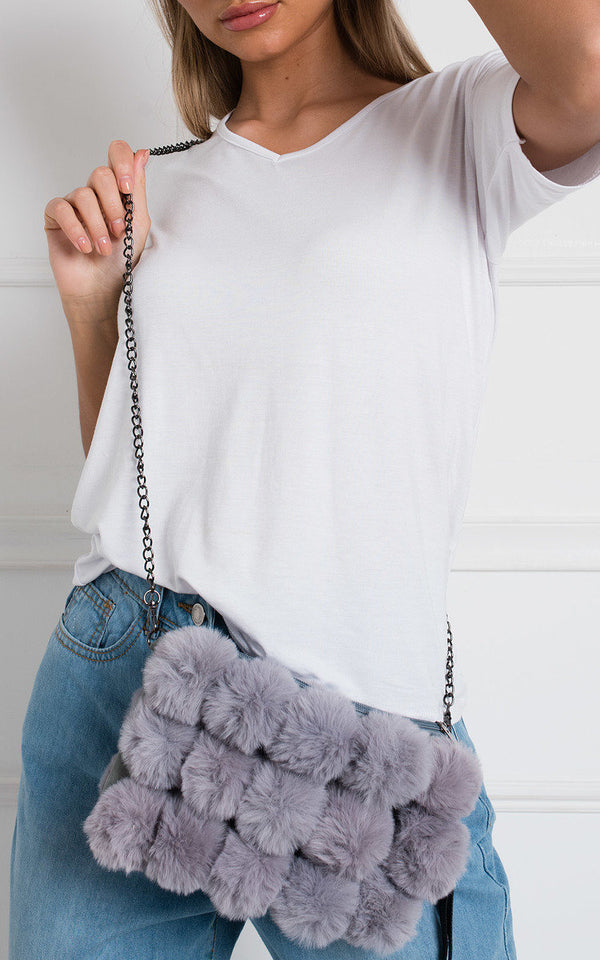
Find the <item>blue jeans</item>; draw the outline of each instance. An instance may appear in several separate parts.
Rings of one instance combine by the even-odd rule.
[[[162,889],[139,872],[128,874],[108,870],[95,863],[81,825],[96,802],[100,776],[117,747],[119,730],[132,694],[142,684],[142,668],[151,651],[144,634],[146,580],[116,568],[85,585],[73,587],[39,665],[22,728],[22,767],[11,855],[9,960],[228,960],[245,923],[218,916],[207,896],[200,891],[183,896]],[[515,960],[509,887],[506,874],[491,839],[495,814],[484,786],[473,811],[465,821],[471,833],[471,850],[467,868],[454,891],[453,946],[455,960]],[[322,949],[305,949],[287,939],[267,915],[251,920],[274,960],[375,960],[375,955],[339,940]],[[178,594],[160,586],[159,622],[164,631],[199,621],[228,633],[221,615],[199,595]],[[434,904],[425,903],[416,936],[391,960],[438,960],[441,934],[441,918]],[[452,728],[455,738],[475,750],[462,718]],[[442,736],[435,723],[415,720],[418,724]]]

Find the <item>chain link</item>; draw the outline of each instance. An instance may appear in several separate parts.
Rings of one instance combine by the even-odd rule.
[[[452,724],[450,709],[454,701],[454,690],[453,671],[454,665],[453,656],[452,633],[449,620],[447,617],[447,652],[445,682],[445,691],[443,699],[445,707],[443,718],[443,722],[449,732],[451,732]]]
[[[132,399],[131,413],[134,450],[138,465],[138,493],[141,516],[143,523],[143,557],[149,588],[144,594],[144,602],[148,608],[144,632],[150,648],[161,633],[158,624],[157,608],[160,601],[160,592],[156,589],[154,577],[154,558],[152,538],[149,523],[149,502],[146,478],[144,472],[143,447],[143,435],[138,392],[137,369],[137,350],[133,322],[132,299],[133,215],[133,194],[124,194],[126,232],[124,242],[125,271],[123,289],[126,318],[126,347]],[[454,701],[452,631],[447,617],[447,650],[443,720],[437,724],[450,737],[452,726],[450,707]],[[150,148],[150,155],[164,155],[185,150],[204,141],[196,139],[174,144]]]
[[[143,446],[143,434],[138,391],[137,368],[137,348],[133,323],[132,298],[133,285],[132,272],[133,248],[133,194],[125,193],[124,200],[126,230],[124,240],[125,273],[123,275],[123,292],[125,307],[126,354],[130,373],[130,384],[132,400],[131,413],[134,452],[138,467],[138,479],[137,488],[141,517],[143,524],[143,557],[149,588],[144,594],[144,602],[148,608],[144,631],[148,645],[151,646],[160,633],[158,622],[157,610],[161,594],[156,588],[154,577],[154,559],[153,544],[149,521],[149,503],[147,483],[144,471]],[[196,139],[169,145],[151,148],[150,155],[163,155],[188,149],[192,146],[204,141]]]

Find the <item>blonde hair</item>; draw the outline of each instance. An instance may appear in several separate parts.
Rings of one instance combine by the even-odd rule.
[[[220,47],[204,36],[178,0],[147,0],[172,51],[171,78],[176,106],[185,124],[194,136],[204,140],[211,136],[210,116],[220,119],[236,106],[241,92],[242,72],[239,58]],[[433,72],[391,0],[333,0],[335,22],[341,41],[355,63],[369,74],[400,84]]]

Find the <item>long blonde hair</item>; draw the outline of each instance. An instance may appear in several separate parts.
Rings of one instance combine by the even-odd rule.
[[[178,0],[147,0],[172,53],[171,78],[176,106],[185,124],[194,136],[204,140],[211,136],[210,116],[221,118],[236,106],[241,92],[242,72],[239,58],[220,47],[204,36]],[[369,74],[400,84],[433,72],[391,0],[333,0],[335,22],[341,41],[355,63]]]

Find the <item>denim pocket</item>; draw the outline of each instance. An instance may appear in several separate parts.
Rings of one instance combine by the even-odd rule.
[[[124,654],[137,639],[143,628],[144,614],[140,606],[129,595],[116,595],[110,574],[103,574],[88,583],[74,586],[68,595],[56,628],[56,636],[63,646],[77,654],[91,660],[102,661],[113,659]],[[111,587],[110,592],[102,587]]]

